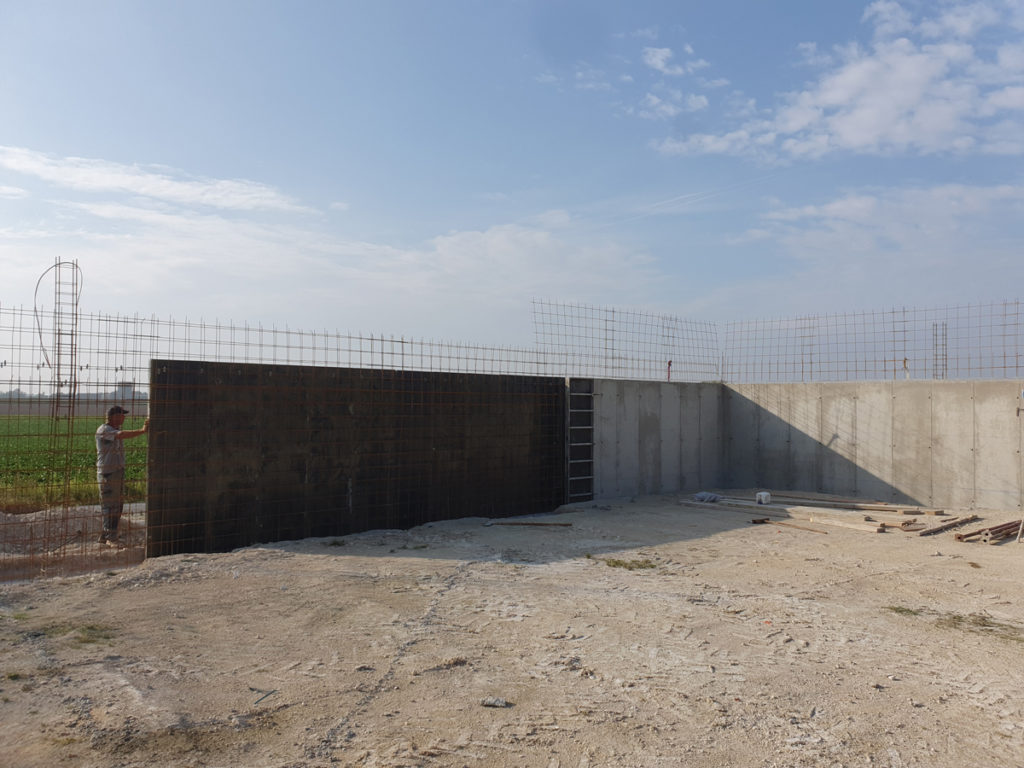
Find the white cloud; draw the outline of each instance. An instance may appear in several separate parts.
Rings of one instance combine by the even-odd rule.
[[[763,216],[763,222],[729,241],[732,246],[772,255],[777,266],[770,272],[749,280],[737,280],[709,289],[688,308],[702,317],[720,315],[734,321],[739,316],[755,318],[778,314],[777,295],[800,296],[800,313],[861,312],[870,307],[955,305],[979,301],[997,301],[1016,295],[1016,283],[1021,275],[1019,244],[1024,236],[1024,185],[977,186],[950,184],[930,187],[858,190],[820,204],[778,208]]]
[[[8,186],[0,186],[0,198],[12,199],[16,199],[28,197],[29,195],[28,191],[18,187]]]
[[[570,213],[563,209],[553,209],[544,212],[537,217],[537,225],[545,229],[550,230],[560,229],[565,227],[572,223],[572,217]]]
[[[831,55],[821,53],[818,48],[817,44],[813,42],[804,42],[797,45],[797,51],[803,60],[803,64],[816,68],[821,68],[832,65],[833,59]]]
[[[601,70],[592,68],[580,68],[574,73],[575,87],[580,90],[593,91],[608,91],[612,90],[611,84],[607,81],[605,72]]]
[[[875,39],[868,48],[855,44],[837,47],[827,60],[812,42],[798,48],[799,55],[824,67],[817,80],[805,89],[782,95],[768,117],[747,118],[746,122],[717,134],[703,134],[667,139],[657,146],[669,154],[715,153],[750,155],[767,160],[780,156],[815,158],[836,151],[871,154],[1002,153],[1018,154],[1020,144],[1007,135],[1005,122],[1019,119],[1020,88],[1024,79],[1024,49],[1017,43],[996,44],[979,34],[1007,21],[999,6],[983,2],[948,7],[938,16],[915,23],[909,12],[896,2],[881,0],[868,6],[863,18],[874,25]]]
[[[701,94],[688,94],[685,101],[687,111],[693,112],[700,111],[707,108],[709,104],[707,97]]]
[[[754,98],[750,98],[739,92],[733,92],[727,99],[725,103],[727,117],[738,119],[748,119],[752,118],[757,114],[758,110],[757,102]]]
[[[1012,86],[990,93],[987,98],[987,103],[993,112],[997,112],[1001,110],[1019,110],[1024,109],[1024,86]]]
[[[637,113],[641,118],[650,119],[665,119],[673,117],[679,114],[683,110],[680,106],[666,101],[651,93],[646,93],[641,102],[641,107]]]
[[[177,204],[239,210],[274,210],[296,212],[304,209],[269,186],[251,181],[181,178],[182,174],[163,169],[153,170],[99,160],[73,157],[61,158],[23,148],[0,146],[0,168],[37,178],[63,188],[89,192],[128,193]]]
[[[1007,44],[1000,47],[997,52],[998,62],[999,67],[1012,73],[1017,73],[1024,72],[1024,44],[1017,44],[1011,45]]]
[[[529,343],[529,298],[540,295],[605,304],[639,301],[661,282],[648,259],[603,237],[581,234],[572,216],[563,209],[548,210],[526,223],[500,225],[473,231],[458,231],[434,238],[419,248],[345,239],[330,229],[330,217],[276,216],[270,222],[255,213],[165,205],[129,193],[84,200],[71,194],[58,201],[59,183],[55,181],[32,222],[0,224],[0,262],[5,264],[3,300],[30,302],[38,273],[57,258],[77,261],[85,274],[82,311],[134,311],[178,319],[218,319],[315,329],[381,332],[486,343]],[[101,277],[115,272],[119,280],[107,285]]]
[[[708,154],[741,154],[754,144],[758,137],[752,135],[746,129],[741,129],[723,135],[701,134],[693,134],[682,140],[667,138],[651,145],[660,152],[667,155]]]
[[[337,201],[330,203],[329,209],[344,212],[348,211],[350,208],[350,204],[345,201]]]
[[[899,3],[892,0],[878,0],[869,5],[863,13],[862,20],[873,22],[876,37],[890,38],[907,33],[914,28],[910,14]]]
[[[988,132],[988,141],[984,151],[989,154],[998,155],[1019,155],[1024,154],[1024,134],[1021,129],[1021,125],[1019,120],[1004,120],[993,125]]]
[[[649,92],[642,96],[638,110],[629,110],[629,114],[635,114],[641,118],[653,120],[670,119],[684,112],[697,112],[707,108],[709,101],[706,96],[699,94],[685,94],[677,89],[655,86],[662,96]]]
[[[974,2],[969,4],[951,7],[936,18],[924,20],[920,26],[921,33],[927,37],[940,38],[950,35],[962,38],[971,38],[978,34],[982,29],[999,23],[1002,17],[1001,13],[987,3],[983,2]]]
[[[806,262],[825,265],[835,263],[837,259],[857,261],[871,275],[868,263],[880,266],[894,259],[900,260],[902,269],[953,269],[954,273],[944,272],[942,277],[956,285],[955,274],[969,275],[970,270],[992,260],[984,258],[985,253],[1015,253],[1014,236],[1003,226],[994,226],[995,222],[1019,220],[1024,208],[1024,187],[1016,185],[977,186],[946,184],[930,187],[852,193],[824,204],[779,209],[764,215],[764,221],[775,224],[774,235],[794,255]]]
[[[648,47],[643,50],[642,55],[644,63],[649,67],[663,74],[673,76],[677,76],[685,74],[686,70],[678,64],[670,64],[669,62],[673,57],[673,51],[669,48],[656,48]]]

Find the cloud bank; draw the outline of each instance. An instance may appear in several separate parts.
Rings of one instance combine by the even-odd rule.
[[[812,43],[799,46],[806,65],[818,68],[817,77],[804,88],[779,95],[775,105],[740,123],[720,131],[667,137],[654,144],[665,155],[719,154],[749,156],[766,160],[820,158],[834,152],[881,155],[904,153],[922,155],[976,153],[998,155],[1024,154],[1024,45],[1021,40],[1020,9],[1013,3],[984,2],[947,6],[936,15],[920,18],[894,0],[879,0],[866,7],[862,21],[871,27],[870,44],[849,43],[824,54]]]
[[[180,172],[161,168],[148,168],[100,160],[74,157],[61,158],[20,147],[0,146],[0,168],[65,189],[99,193],[133,194],[153,200],[183,205],[242,211],[269,210],[297,212],[305,209],[266,185],[250,181],[188,178]]]

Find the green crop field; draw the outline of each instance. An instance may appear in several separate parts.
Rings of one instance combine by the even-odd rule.
[[[30,512],[63,503],[67,492],[67,502],[75,504],[98,504],[95,463],[96,457],[95,432],[103,419],[80,418],[73,421],[69,447],[67,421],[56,423],[48,416],[16,415],[0,417],[0,510],[8,512]],[[147,436],[126,441],[127,502],[145,499]],[[132,420],[124,425],[127,430],[142,427]],[[50,433],[60,436],[54,440]]]

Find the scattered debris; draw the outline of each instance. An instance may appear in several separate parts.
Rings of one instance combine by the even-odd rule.
[[[753,524],[771,524],[795,528],[808,531],[827,535],[828,532],[784,521],[777,520],[773,522],[770,518],[755,518],[749,522]]]
[[[986,543],[995,543],[1005,538],[1017,537],[1024,520],[1016,520],[1005,523],[986,527],[973,530],[973,531],[955,534],[954,537],[957,541],[967,541],[971,539],[977,538]]]
[[[267,698],[273,694],[278,692],[278,689],[266,690],[260,689],[250,686],[249,690],[255,692],[264,694],[254,702],[254,706],[257,705]]]
[[[496,697],[486,697],[481,700],[481,706],[495,708],[508,708],[513,705],[504,698]]]
[[[469,663],[466,658],[460,656],[444,660],[439,664],[424,670],[424,672],[433,672],[449,670],[454,668],[468,665]]]
[[[626,560],[615,558],[606,558],[601,561],[610,567],[622,568],[628,570],[636,570],[657,568],[656,563],[647,558]],[[601,560],[601,558],[596,559]]]
[[[717,494],[709,492],[700,492],[694,495],[694,499],[699,502],[706,503],[717,503],[722,497]]]
[[[973,514],[954,518],[942,524],[931,527],[918,532],[920,536],[930,535],[956,527],[978,519],[978,515]]]

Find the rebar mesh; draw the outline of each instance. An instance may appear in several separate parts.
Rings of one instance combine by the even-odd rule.
[[[156,359],[387,371],[549,377],[558,369],[549,356],[531,349],[263,327],[222,323],[76,313],[71,316],[0,306],[0,573],[9,576],[67,572],[79,568],[141,560],[145,538],[146,438],[126,442],[127,510],[122,522],[121,548],[98,548],[100,518],[97,493],[95,432],[111,404],[124,405],[130,412],[123,429],[139,429],[147,412],[150,393],[150,361]],[[74,343],[72,356],[58,349],[58,344]],[[409,435],[393,435],[396,443]],[[551,471],[563,473],[560,464]]]
[[[725,323],[722,327],[722,380],[729,383],[837,381],[909,379],[1009,379],[1024,376],[1024,321],[1019,300],[994,303],[921,309],[903,308],[884,311]]]
[[[549,364],[560,366],[567,376],[738,383],[913,379],[972,379],[1017,378],[1024,375],[1024,322],[1020,300],[923,309],[905,308],[867,312],[716,323],[685,320],[676,317],[629,310],[533,301],[533,316],[537,350],[547,354]]]
[[[146,439],[126,444],[128,486],[124,549],[96,552],[98,525],[94,433],[110,403],[122,404],[131,411],[125,429],[140,428],[148,406],[150,361],[156,359],[422,372],[737,383],[915,379],[1016,379],[1024,377],[1024,323],[1020,301],[721,323],[693,321],[636,311],[534,301],[535,347],[500,347],[226,323],[78,313],[75,274],[64,277],[72,292],[55,294],[51,312],[0,307],[0,573],[50,573],[140,559],[145,535]]]
[[[565,375],[589,378],[639,379],[673,381],[711,381],[719,379],[719,344],[716,324],[636,311],[594,307],[578,304],[564,304],[535,300],[532,305],[534,329],[538,351],[560,366]]]

